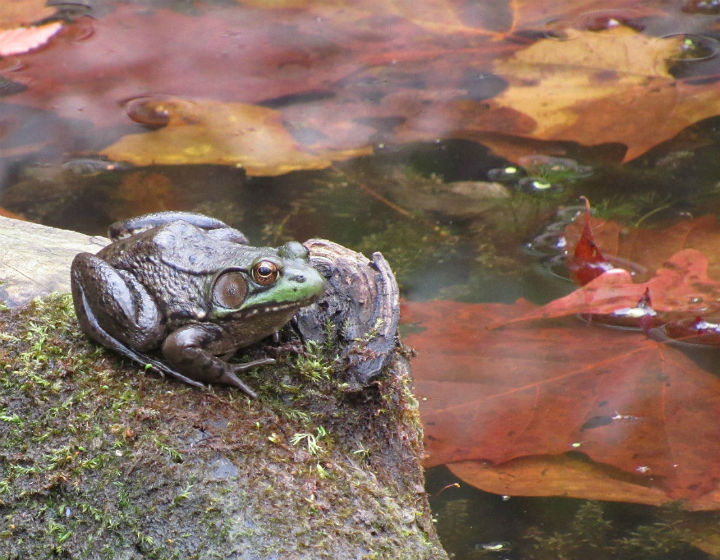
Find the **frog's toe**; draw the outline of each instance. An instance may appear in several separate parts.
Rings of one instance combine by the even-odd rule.
[[[232,369],[224,371],[218,382],[230,385],[236,386],[252,398],[256,398],[258,395],[237,377],[237,373],[245,371],[253,367],[275,363],[276,360],[272,358],[265,358],[238,364],[232,364]]]
[[[227,371],[219,378],[218,382],[234,386],[238,388],[244,392],[247,396],[254,399],[257,398],[257,393],[239,379],[235,373],[231,371]]]
[[[263,358],[253,361],[233,364],[233,370],[236,372],[240,372],[245,371],[254,367],[265,365],[273,364],[277,361],[273,358]]]

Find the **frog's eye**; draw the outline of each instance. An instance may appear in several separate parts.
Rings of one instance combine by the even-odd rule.
[[[262,260],[254,265],[252,271],[252,276],[255,282],[263,286],[268,286],[275,283],[279,275],[279,266],[274,262],[267,260]]]
[[[225,273],[218,277],[213,289],[213,297],[215,302],[225,308],[232,309],[240,307],[248,292],[247,281],[242,273],[233,271]]]

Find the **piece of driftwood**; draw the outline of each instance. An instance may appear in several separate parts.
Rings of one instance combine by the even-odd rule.
[[[326,279],[328,284],[324,296],[312,305],[301,310],[296,316],[298,329],[304,338],[320,342],[329,342],[339,349],[344,364],[346,381],[352,385],[360,387],[365,386],[378,376],[392,357],[396,344],[396,338],[399,315],[399,290],[394,276],[388,263],[379,252],[374,253],[371,260],[360,254],[336,243],[321,239],[311,239],[304,243],[310,252],[310,262]]]

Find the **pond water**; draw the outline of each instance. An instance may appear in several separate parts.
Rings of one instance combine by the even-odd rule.
[[[571,141],[532,142],[532,154],[488,148],[473,131],[453,136],[445,126],[436,138],[417,127],[397,132],[410,117],[356,109],[345,91],[360,92],[368,104],[380,105],[389,80],[403,90],[432,89],[447,68],[436,68],[420,81],[422,57],[393,60],[394,74],[380,65],[378,51],[365,64],[377,72],[322,71],[322,78],[303,90],[296,85],[321,55],[335,63],[345,63],[337,37],[313,43],[306,23],[296,25],[297,37],[273,28],[275,43],[264,61],[250,63],[244,86],[262,82],[244,94],[222,72],[243,51],[228,51],[236,39],[246,48],[260,37],[237,38],[262,19],[262,7],[242,8],[222,3],[165,2],[50,2],[61,9],[65,30],[43,50],[2,58],[0,69],[0,210],[35,222],[101,235],[111,222],[142,213],[169,209],[192,210],[217,217],[244,231],[253,243],[276,245],[289,239],[328,238],[367,254],[380,250],[395,269],[405,300],[513,304],[519,297],[542,305],[574,290],[562,260],[564,227],[582,212],[581,195],[591,200],[595,214],[619,222],[629,229],[641,227],[657,231],[659,244],[668,228],[693,218],[720,213],[720,116],[697,119],[660,142],[645,142],[647,150],[623,164],[626,147],[620,140],[589,145]],[[478,490],[439,465],[429,470],[427,487],[442,542],[459,559],[629,558],[694,560],[718,554],[715,513],[686,513],[678,503],[664,507],[566,498],[512,496]],[[124,136],[154,133],[178,124],[193,125],[220,108],[186,110],[178,100],[200,97],[258,105],[293,119],[295,107],[307,107],[308,114],[350,111],[354,125],[372,129],[364,155],[348,140],[332,148],[350,153],[328,165],[294,159],[287,173],[279,173],[279,162],[217,161],[227,154],[170,164],[165,143],[147,145],[144,164],[116,161],[101,152]],[[600,30],[621,25],[659,37],[682,34],[681,52],[673,66],[674,78],[715,84],[718,74],[716,51],[718,2],[686,2],[680,17],[597,10],[593,1],[587,14],[569,18]],[[187,31],[199,20],[196,32],[225,33],[213,38],[216,57],[209,63],[190,48],[188,66],[143,58],[115,36],[119,24],[131,30],[151,17]],[[316,130],[323,118],[306,116],[306,127],[292,129],[296,142],[330,153],[319,137],[338,133],[351,121],[326,124],[338,129]],[[490,99],[508,86],[503,78],[476,75],[470,86],[465,73],[463,102]],[[562,40],[563,18],[547,18],[543,36]],[[405,33],[403,12],[376,20]],[[202,143],[194,136],[176,139],[185,156]],[[283,13],[273,12],[273,21],[302,15],[298,2]],[[539,26],[514,34],[514,40],[536,41]],[[161,51],[164,56],[183,57],[180,40]],[[344,103],[324,105],[341,82]],[[482,29],[496,37],[505,23],[494,20]],[[352,41],[370,42],[367,21]],[[487,64],[510,51],[483,50]],[[53,64],[70,64],[65,77],[53,74]],[[275,130],[267,150],[288,140]],[[278,85],[263,65],[275,64]],[[527,142],[508,135],[503,145]],[[339,11],[327,7],[327,16],[342,19]],[[353,22],[343,21],[338,32],[348,32]],[[407,20],[429,33],[428,23]],[[161,47],[150,39],[143,52]],[[231,133],[216,124],[218,137]],[[468,330],[484,328],[470,322]],[[316,24],[325,16],[311,15]],[[393,46],[401,53],[401,38]]]

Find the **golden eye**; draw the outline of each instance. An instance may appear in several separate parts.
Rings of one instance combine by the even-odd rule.
[[[230,309],[234,309],[240,307],[248,292],[247,281],[242,273],[233,271],[222,274],[218,277],[213,288],[213,297],[215,302],[223,307]]]
[[[279,268],[277,264],[271,261],[263,260],[255,264],[252,270],[252,276],[255,282],[263,286],[268,286],[275,283],[279,276]]]

